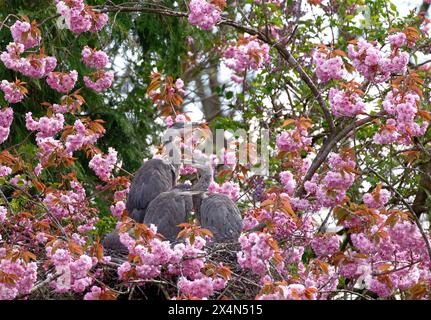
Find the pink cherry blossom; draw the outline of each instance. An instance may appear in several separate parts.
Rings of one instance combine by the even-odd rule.
[[[2,80],[0,84],[0,89],[4,92],[4,96],[6,100],[10,103],[14,104],[22,101],[23,100],[25,96],[27,91],[23,85],[25,83],[19,82],[19,80],[16,81],[18,82],[13,83],[6,80]]]
[[[238,183],[231,181],[226,181],[225,183],[219,184],[215,182],[211,182],[210,186],[208,187],[208,191],[214,193],[219,193],[224,194],[231,198],[234,201],[238,200],[240,193],[240,188]]]
[[[324,256],[331,255],[335,253],[339,250],[340,242],[340,240],[336,234],[325,234],[321,236],[316,236],[311,242],[311,246],[316,254],[316,255],[320,256]]]
[[[190,13],[188,19],[189,23],[198,27],[205,30],[210,30],[220,21],[221,17],[221,10],[215,5],[210,3],[206,0],[191,0],[189,4]]]
[[[284,171],[280,173],[280,179],[286,191],[289,195],[293,195],[294,192],[297,184],[291,172],[287,171]]]
[[[4,64],[6,68],[11,69],[15,71],[20,71],[23,67],[27,62],[25,58],[21,57],[21,54],[24,52],[25,48],[23,44],[15,42],[10,42],[6,48],[7,51],[5,51],[0,54],[0,58],[1,60]]]
[[[2,223],[2,224],[6,222],[7,216],[7,210],[4,206],[0,206],[0,223]]]
[[[264,275],[269,267],[269,263],[270,259],[274,256],[274,251],[269,244],[269,242],[271,239],[270,235],[263,233],[251,233],[247,235],[245,234],[238,239],[241,245],[241,251],[237,255],[239,265],[243,268],[249,269],[253,272],[259,275]]]
[[[85,65],[91,68],[96,69],[103,69],[108,63],[109,62],[107,54],[104,51],[92,49],[87,46],[86,45],[82,51],[82,59]]]
[[[104,72],[106,71],[99,71],[94,73],[89,77],[84,75],[84,82],[87,87],[97,92],[100,92],[105,90],[109,88],[112,84],[113,79],[114,77],[114,73],[110,71]]]
[[[396,47],[400,47],[404,46],[407,42],[407,38],[404,32],[399,32],[388,36],[387,40],[388,40],[390,44]]]
[[[0,109],[0,144],[4,142],[8,138],[10,130],[10,127],[12,123],[13,119],[13,109],[11,108],[2,108],[4,109]]]
[[[0,257],[0,272],[3,274],[8,275],[15,280],[11,282],[0,282],[0,300],[13,300],[18,296],[28,294],[34,285],[36,281],[37,277],[37,264],[34,262],[26,263],[21,259],[15,260],[5,259],[4,257]]]
[[[6,166],[0,165],[0,177],[4,177],[10,175],[12,173],[12,169],[10,167]]]
[[[354,117],[359,114],[363,112],[365,108],[365,104],[357,93],[340,90],[333,88],[331,88],[329,92],[329,98],[332,109],[335,116],[340,117]]]
[[[247,69],[258,70],[262,67],[264,63],[268,63],[271,59],[269,55],[269,46],[265,43],[263,43],[254,37],[250,36],[245,36],[241,41],[234,45],[230,45],[224,53],[224,61],[227,67],[233,70],[236,74],[236,76],[242,75]],[[237,77],[238,82],[242,82],[241,77]]]
[[[327,58],[328,54],[318,51],[313,56],[314,63],[316,64],[316,76],[323,82],[327,82],[332,79],[336,80],[340,80],[344,78],[345,74],[344,65],[343,60],[339,56],[332,58]]]
[[[59,92],[63,93],[67,93],[71,91],[74,87],[78,78],[78,74],[76,70],[74,70],[68,73],[57,72],[53,72],[49,73],[46,80],[49,86],[53,89]]]
[[[378,193],[375,191],[372,193],[365,193],[363,196],[363,200],[364,202],[368,207],[377,209],[382,207],[389,201],[390,193],[389,191],[385,189],[381,189]]]
[[[114,169],[117,162],[117,153],[114,148],[109,148],[107,156],[102,156],[101,154],[97,154],[89,161],[89,166],[96,174],[102,181],[107,181],[110,179],[112,170]]]
[[[64,123],[64,118],[63,114],[59,113],[55,114],[51,117],[42,117],[37,121],[32,118],[32,112],[28,112],[26,115],[26,126],[28,130],[33,131],[38,131],[37,136],[39,138],[43,138],[52,137],[56,135],[59,131],[63,129]]]
[[[125,204],[123,201],[119,201],[112,205],[111,204],[110,210],[111,208],[111,213],[118,219],[120,219],[123,214],[123,213],[126,208]]]
[[[304,149],[311,144],[311,138],[308,136],[308,132],[304,129],[298,130],[287,130],[278,135],[276,139],[276,144],[280,151],[293,152],[299,151]]]
[[[25,49],[28,49],[39,45],[41,39],[39,30],[35,24],[24,21],[17,20],[10,28],[12,36],[15,42],[20,43],[24,45]]]

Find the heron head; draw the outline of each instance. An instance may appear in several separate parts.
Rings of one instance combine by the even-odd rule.
[[[201,191],[206,191],[213,180],[213,168],[211,164],[208,160],[202,159],[193,159],[192,162],[192,166],[196,168],[197,170],[197,176],[195,180],[194,178],[192,190],[196,190]]]

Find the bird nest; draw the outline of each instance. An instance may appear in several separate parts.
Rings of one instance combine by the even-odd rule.
[[[118,294],[118,299],[130,299],[137,300],[141,299],[152,300],[163,300],[170,299],[179,295],[177,284],[177,276],[163,275],[155,279],[130,281],[126,284],[118,279],[117,269],[123,262],[127,261],[127,254],[115,252],[106,252],[111,255],[111,261],[105,273],[105,278],[101,280]],[[216,293],[212,298],[215,299],[237,299],[241,300],[254,299],[261,288],[259,284],[259,277],[243,269],[238,265],[237,258],[237,253],[240,249],[239,243],[215,243],[207,246],[205,252],[206,262],[215,265],[223,264],[231,269],[231,277],[224,290]]]

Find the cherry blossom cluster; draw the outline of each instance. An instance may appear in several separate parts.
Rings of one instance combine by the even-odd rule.
[[[350,90],[340,90],[335,88],[331,88],[329,92],[329,99],[332,110],[335,116],[340,117],[354,117],[359,114],[363,112],[365,108],[365,104],[362,99],[357,93]]]
[[[97,154],[91,159],[89,163],[89,167],[95,172],[99,179],[103,181],[107,181],[110,179],[112,172],[115,167],[117,163],[117,151],[110,147],[106,156],[102,156],[101,154]]]
[[[213,181],[208,188],[208,191],[214,193],[218,193],[227,195],[230,198],[234,201],[238,201],[240,194],[240,187],[238,183],[231,181],[227,181],[223,183],[219,184]]]
[[[304,251],[305,246],[309,244],[313,236],[314,228],[313,221],[309,215],[305,215],[300,219],[291,216],[280,210],[274,212],[264,209],[252,210],[247,211],[244,215],[243,228],[244,231],[249,231],[263,221],[270,222],[273,227],[271,231],[272,236],[277,240],[284,239],[289,239],[289,243],[296,245],[299,250],[295,252],[291,251],[282,253],[281,254],[286,254],[286,261],[290,263],[298,258],[297,254]]]
[[[221,277],[214,278],[205,276],[194,280],[190,280],[184,277],[180,277],[178,281],[178,287],[181,293],[191,297],[204,298],[211,297],[214,293],[214,291],[219,291],[225,288],[226,280]]]
[[[306,288],[304,285],[296,283],[291,284],[283,284],[277,285],[272,289],[270,293],[263,293],[258,295],[257,299],[260,300],[316,300],[318,291],[317,288],[313,287]]]
[[[183,114],[179,114],[174,117],[176,118],[174,118],[171,116],[166,117],[165,120],[165,124],[169,129],[175,123],[182,123],[187,122],[186,118]]]
[[[292,196],[296,190],[297,184],[296,180],[294,178],[293,174],[289,171],[283,171],[278,175],[280,175],[280,179],[284,187],[284,191],[289,195]]]
[[[82,60],[84,64],[90,68],[97,69],[103,69],[108,63],[109,62],[107,54],[104,51],[93,49],[87,46],[85,46],[82,51]]]
[[[0,144],[2,144],[8,138],[10,131],[10,127],[12,123],[13,119],[13,109],[8,107],[6,108],[0,109]]]
[[[10,167],[2,165],[0,165],[0,177],[4,177],[10,175],[12,173],[12,169]]]
[[[316,75],[321,82],[327,82],[332,79],[335,80],[341,80],[344,78],[345,74],[344,64],[342,58],[338,56],[330,58],[328,57],[328,53],[320,51],[316,51],[313,56],[313,60],[316,66]]]
[[[221,153],[221,159],[223,164],[228,167],[233,168],[235,167],[237,162],[237,158],[235,150],[231,150],[223,148],[222,152]]]
[[[21,56],[24,52],[24,44],[16,42],[11,42],[6,48],[7,51],[2,52],[0,55],[0,59],[4,64],[7,68],[21,73],[26,76],[34,78],[45,78],[48,74],[54,70],[57,64],[57,61],[55,57],[45,55],[44,53],[34,54],[29,54],[25,58]]]
[[[41,164],[45,166],[54,157],[58,157],[59,159],[71,157],[74,152],[86,146],[94,144],[102,135],[101,133],[95,133],[87,127],[81,120],[77,119],[75,122],[71,133],[67,135],[64,140],[55,139],[54,135],[63,128],[64,118],[60,112],[51,117],[43,117],[36,122],[32,117],[30,112],[26,116],[26,124],[28,129],[33,131],[37,130],[36,141],[39,148],[38,157]],[[50,124],[47,128],[43,124]]]
[[[402,74],[406,72],[409,59],[409,54],[400,50],[396,45],[389,56],[390,57],[385,56],[381,50],[377,47],[378,43],[370,43],[364,40],[358,40],[356,44],[349,44],[348,49],[348,55],[357,71],[366,79],[376,83],[386,82],[392,74]],[[400,40],[399,34],[394,37],[388,38],[392,45],[404,44],[404,42]]]
[[[390,192],[385,189],[377,188],[371,193],[365,193],[363,196],[363,200],[364,204],[371,208],[375,209],[379,209],[383,207],[389,200],[390,196]]]
[[[86,86],[91,89],[97,92],[101,92],[111,87],[113,79],[114,79],[114,72],[110,71],[99,70],[95,72],[88,76],[84,76],[83,79]]]
[[[382,124],[380,130],[374,135],[373,139],[376,144],[390,144],[398,140],[400,136],[400,135],[397,130],[396,124],[396,120],[391,118],[386,121],[386,124]]]
[[[0,281],[0,300],[12,300],[19,296],[29,294],[35,283],[37,278],[37,264],[33,262],[26,263],[22,258],[17,260],[7,256],[7,250],[3,246],[0,250],[0,273],[5,280]]]
[[[23,44],[25,49],[32,48],[39,45],[41,40],[41,35],[36,22],[31,23],[27,21],[23,21],[17,20],[10,28],[11,33],[13,38],[15,42]]]
[[[338,153],[331,153],[328,157],[327,161],[328,165],[326,170],[321,173],[315,173],[312,178],[304,183],[305,194],[299,197],[294,194],[299,183],[310,166],[310,158],[301,158],[298,154],[290,158],[290,170],[284,171],[280,174],[280,179],[284,189],[285,195],[288,197],[293,209],[303,211],[318,211],[323,208],[330,208],[335,206],[341,202],[345,197],[348,190],[355,180],[356,176],[355,170],[356,164],[352,155],[348,152],[342,152]]]
[[[44,55],[46,54],[36,54],[38,55],[29,54],[25,60],[21,68],[17,70],[27,77],[36,78],[43,78],[47,76],[53,72],[57,65],[57,61],[55,57],[49,56]]]
[[[194,167],[190,165],[184,165],[180,167],[180,175],[183,176],[197,173],[197,169]]]
[[[189,12],[188,20],[190,24],[198,27],[205,30],[210,30],[220,21],[221,17],[221,11],[219,7],[211,3],[206,0],[191,0],[189,4],[190,14]]]
[[[27,112],[25,117],[26,121],[26,126],[28,130],[33,131],[38,131],[36,137],[41,138],[54,137],[57,133],[63,129],[65,120],[63,114],[59,113],[55,114],[51,117],[44,116],[37,121],[33,119],[31,112]]]
[[[113,216],[114,216],[118,219],[120,219],[122,216],[126,207],[124,201],[117,201],[115,204],[111,205],[110,209]]]
[[[397,290],[406,291],[418,284],[428,284],[431,278],[430,267],[430,259],[426,248],[426,244],[417,226],[403,213],[396,210],[390,211],[370,209],[366,214],[355,216],[350,214],[338,222],[353,227],[358,230],[351,234],[352,249],[345,252],[337,259],[340,274],[347,278],[362,282],[367,289],[384,298],[393,295]]]
[[[7,101],[12,104],[14,104],[20,102],[24,99],[25,96],[27,91],[23,85],[24,83],[19,82],[19,79],[15,82],[10,82],[6,80],[2,80],[0,83],[0,89],[4,92],[4,96]]]
[[[77,259],[72,255],[70,251],[62,248],[54,249],[50,245],[46,250],[47,256],[55,268],[56,273],[60,276],[49,284],[56,292],[61,293],[72,291],[78,293],[84,292],[93,282],[93,280],[89,273],[93,266],[97,263],[97,259],[89,257],[88,255],[80,255]]]
[[[14,42],[12,42],[7,45],[6,50],[8,51],[5,51],[0,54],[0,58],[4,64],[6,68],[11,69],[15,71],[17,71],[21,70],[26,63],[25,59],[20,56],[24,52],[25,48],[23,44]]]
[[[387,120],[386,123],[378,133],[374,137],[374,141],[379,144],[388,144],[396,142],[407,145],[411,144],[413,137],[424,135],[429,124],[429,121],[423,121],[422,124],[417,123],[417,116],[420,99],[419,95],[412,91],[404,92],[394,89],[387,94],[383,103],[383,109],[388,115],[394,117]]]
[[[73,129],[74,127],[74,131],[72,134],[68,135],[64,144],[65,150],[69,155],[86,145],[91,145],[95,143],[98,139],[102,137],[102,133],[96,133],[91,130],[84,124],[81,120],[77,119],[74,124]]]
[[[340,245],[340,241],[339,237],[335,234],[332,234],[328,233],[321,236],[315,236],[311,242],[311,246],[313,250],[316,254],[318,256],[329,256],[335,254],[339,249]]]
[[[307,147],[311,145],[312,138],[308,136],[308,129],[299,126],[294,129],[284,131],[277,136],[276,141],[277,146],[280,151],[291,152],[296,152],[307,149]]]
[[[399,48],[407,44],[407,37],[405,33],[401,32],[397,32],[397,33],[389,35],[387,39],[388,41],[393,47],[398,48]]]
[[[274,248],[270,245],[270,241],[272,241],[272,236],[266,233],[262,233],[252,232],[254,233],[244,234],[239,238],[239,240],[241,247],[241,251],[238,252],[237,256],[238,262],[241,268],[248,269],[257,274],[262,276],[266,274],[268,270],[270,263],[271,259],[274,258],[275,253]]]
[[[43,200],[43,202],[46,206],[50,213],[56,218],[61,219],[67,217],[71,217],[76,220],[83,219],[87,217],[87,213],[85,212],[86,194],[84,189],[78,182],[72,181],[71,183],[72,189],[64,192],[60,191],[52,192],[48,193]]]
[[[78,74],[76,70],[72,70],[71,72],[53,72],[49,73],[46,79],[47,82],[50,87],[55,90],[61,93],[67,93],[71,91],[74,87],[78,78]]]
[[[0,206],[0,223],[5,223],[7,218],[7,210],[4,206]]]
[[[105,300],[102,298],[106,296],[112,299],[115,297],[113,296],[112,296],[111,292],[105,288],[102,288],[98,286],[92,286],[90,291],[85,294],[84,296],[84,300]]]
[[[234,82],[242,83],[245,71],[249,69],[256,71],[263,67],[263,63],[268,63],[271,59],[269,52],[269,46],[265,43],[263,43],[254,36],[244,36],[235,44],[228,47],[224,53],[224,62],[228,68],[232,69],[236,73],[231,77]]]
[[[328,171],[323,174],[315,174],[310,181],[305,182],[304,187],[307,193],[307,198],[315,200],[313,201],[297,199],[292,201],[292,205],[298,209],[303,210],[310,206],[317,210],[323,207],[330,208],[337,205],[344,200],[347,191],[355,180],[356,176],[355,170],[356,164],[354,159],[350,153],[331,153],[328,158]]]
[[[186,93],[184,89],[185,83],[184,85],[184,81],[180,78],[178,78],[175,82],[175,87],[176,91],[182,95],[184,95]]]
[[[125,201],[129,192],[130,183],[128,180],[127,182],[123,184],[123,188],[114,192],[113,197],[114,201],[118,202],[121,201]]]
[[[226,283],[224,279],[218,275],[208,276],[202,272],[205,265],[204,247],[207,241],[200,236],[195,237],[192,242],[188,237],[185,241],[172,246],[169,241],[163,241],[158,238],[157,229],[154,225],[150,225],[146,233],[146,238],[133,238],[128,232],[120,232],[120,241],[125,245],[129,252],[129,257],[138,262],[133,264],[128,261],[123,263],[118,269],[120,279],[129,280],[127,279],[144,280],[153,279],[162,275],[163,270],[166,270],[165,276],[175,276],[180,275],[177,285],[182,294],[200,298],[207,298],[213,295],[215,291],[223,289]]]
[[[114,73],[111,71],[106,71],[102,69],[108,64],[108,58],[105,52],[98,50],[92,49],[87,46],[82,50],[82,59],[85,65],[89,67],[97,70],[91,74],[83,77],[84,82],[87,87],[97,92],[101,92],[109,88],[112,84],[114,77]]]
[[[17,20],[11,27],[11,32],[14,42],[9,43],[5,51],[0,54],[0,59],[7,68],[21,73],[26,76],[33,78],[43,78],[51,74],[57,65],[57,61],[55,57],[45,55],[42,48],[39,54],[30,53],[25,57],[21,57],[25,50],[40,45],[41,39],[40,31],[37,26],[36,22],[29,23],[28,21],[23,21]],[[22,85],[26,84],[17,79],[15,83],[8,82],[7,80],[3,80],[0,85],[0,88],[4,91],[6,100],[11,103],[17,103],[22,101],[27,93],[27,89]]]
[[[63,0],[56,0],[57,11],[64,19],[67,28],[74,33],[78,34],[89,31],[92,32],[98,32],[107,24],[108,20],[108,16],[104,13],[99,13],[93,10],[85,4],[83,0]]]

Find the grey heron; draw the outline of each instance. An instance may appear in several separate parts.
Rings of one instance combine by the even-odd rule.
[[[182,137],[185,133],[178,130],[184,127],[185,123],[176,123],[173,127],[167,130],[163,138],[163,145],[166,152],[163,159],[153,159],[146,161],[136,173],[132,182],[129,192],[126,207],[130,217],[138,222],[142,222],[145,216],[148,205],[161,193],[171,190],[176,184],[180,160],[180,149],[174,137]]]
[[[207,166],[195,165],[198,169],[200,177],[197,182],[190,188],[187,187],[175,188],[170,191],[161,194],[151,202],[148,208],[143,222],[148,225],[153,224],[158,227],[158,232],[168,239],[172,240],[176,239],[177,235],[181,230],[178,225],[187,221],[187,217],[193,208],[202,228],[208,229],[213,233],[215,242],[220,242],[237,241],[242,231],[242,218],[239,210],[233,201],[227,196],[223,194],[208,193],[207,190],[213,178],[211,166]]]
[[[176,184],[176,171],[174,166],[170,163],[163,159],[151,159],[146,161],[137,172],[131,184],[126,205],[127,212],[129,213],[129,217],[139,223],[141,223],[144,219],[148,205],[162,193],[171,189]],[[102,242],[103,248],[116,252],[128,251],[120,242],[118,234],[118,230],[115,230],[106,235]]]
[[[187,221],[188,215],[193,209],[192,195],[182,194],[182,191],[190,189],[190,185],[185,184],[183,185],[179,185],[167,192],[163,192],[150,203],[147,209],[143,222],[148,225],[153,224],[157,226],[157,231],[167,239],[171,241],[174,241],[181,229],[178,225]]]
[[[197,123],[188,123],[178,122],[168,129],[163,136],[163,145],[166,152],[163,159],[153,159],[146,161],[136,173],[131,185],[126,206],[126,208],[131,218],[141,223],[144,219],[148,205],[159,195],[170,190],[175,186],[181,161],[181,151],[178,142],[175,138],[183,138],[192,134],[194,128],[198,128],[203,124]]]
[[[240,211],[234,202],[226,195],[218,193],[210,193],[206,191],[213,180],[213,170],[212,166],[208,165],[206,166],[198,166],[200,177],[197,183],[191,189],[196,192],[193,196],[193,201],[199,222],[200,222],[201,227],[209,230],[213,233],[215,242],[230,242],[237,241],[242,231],[242,219]]]
[[[193,161],[193,165],[198,169],[199,178],[194,185],[176,185],[178,170],[178,164],[166,159],[153,159],[145,162],[136,174],[131,185],[126,206],[129,216],[138,223],[153,224],[158,227],[158,232],[167,239],[173,241],[181,230],[178,225],[187,221],[189,212],[194,211],[202,227],[210,230],[213,234],[215,242],[237,241],[242,231],[242,219],[240,211],[232,200],[226,195],[206,192],[213,179],[213,169],[211,165],[202,165]],[[107,235],[103,241],[103,247],[115,251],[126,248],[119,242],[118,231],[117,230]],[[169,160],[178,156],[179,150],[175,146],[171,135],[169,140],[164,140],[164,144],[171,147]]]
[[[175,185],[177,176],[175,167],[170,163],[162,159],[152,159],[145,162],[137,172],[132,182],[128,196],[126,208],[131,218],[138,222],[143,222],[147,207],[158,195],[171,189]]]
[[[152,159],[145,161],[136,173],[132,181],[129,192],[126,204],[126,208],[130,218],[141,223],[144,219],[148,205],[159,195],[164,192],[171,190],[176,183],[178,172],[178,163],[180,150],[176,145],[174,139],[177,136],[181,136],[181,132],[178,129],[184,128],[185,124],[177,123],[173,127],[166,132],[163,138],[163,144],[167,151],[165,158],[159,159]],[[106,235],[102,243],[105,249],[110,249],[116,251],[123,247],[119,240],[118,233],[118,229]]]

